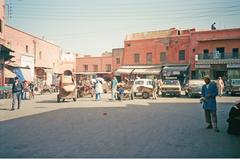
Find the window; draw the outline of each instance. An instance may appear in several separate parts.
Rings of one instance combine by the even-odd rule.
[[[116,58],[116,64],[120,64],[120,58]]]
[[[160,55],[160,61],[163,62],[161,61],[166,61],[166,52],[161,52]]]
[[[135,81],[135,85],[144,85],[144,81]]]
[[[233,48],[232,51],[232,58],[238,58],[239,56],[239,48]]]
[[[147,53],[146,58],[147,61],[145,62],[148,64],[152,64],[152,53]]]
[[[134,63],[137,64],[140,62],[140,56],[137,52],[135,55],[134,53]]]
[[[111,72],[111,64],[107,64],[106,67],[106,72]]]
[[[209,59],[209,50],[208,49],[204,49],[203,52],[203,59]]]
[[[2,33],[2,20],[0,18],[0,33]]]
[[[180,61],[185,60],[185,50],[180,50],[179,53],[179,59]]]
[[[98,72],[98,65],[93,65],[93,70],[94,72]]]
[[[85,72],[89,71],[88,70],[88,65],[83,65],[84,71]]]
[[[26,53],[28,53],[29,49],[27,44],[25,48]]]
[[[224,47],[220,47],[215,49],[218,51],[219,51],[221,58],[222,59],[224,59],[225,55],[225,48]]]
[[[39,54],[39,58],[41,61],[42,57],[42,52],[40,50]]]

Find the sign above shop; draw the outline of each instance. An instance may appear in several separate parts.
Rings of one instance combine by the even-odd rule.
[[[227,64],[227,68],[240,68],[240,64]]]

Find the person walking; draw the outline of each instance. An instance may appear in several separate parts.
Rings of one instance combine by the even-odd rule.
[[[203,105],[203,107],[205,115],[205,119],[208,124],[209,125],[205,128],[209,129],[213,128],[216,132],[219,132],[219,130],[217,126],[217,108],[216,97],[218,94],[218,90],[215,82],[211,82],[210,78],[207,76],[205,76],[204,79],[205,83],[202,87],[202,96],[200,100]]]
[[[157,95],[158,83],[156,78],[154,75],[152,82],[153,90],[152,95],[153,93],[153,99],[157,99]]]
[[[29,85],[30,92],[29,93],[29,99],[34,99],[34,85],[32,81]]]
[[[95,86],[96,100],[96,101],[100,101],[101,99],[101,93],[103,93],[103,91],[102,82],[100,80],[96,80]]]
[[[17,103],[18,101],[18,107],[16,108],[20,109],[21,103],[21,94],[23,90],[23,86],[20,82],[17,76],[16,78],[15,76],[14,81],[12,88],[12,107],[11,111],[15,110],[16,101]]]
[[[30,92],[28,91],[29,87],[28,89],[28,84],[26,80],[23,82],[23,86],[22,97],[21,95],[22,100],[26,100],[27,98],[27,92]]]
[[[217,82],[218,90],[219,96],[222,96],[223,95],[224,87],[224,82],[220,76]]]
[[[118,82],[116,78],[117,77],[113,77],[112,81],[111,82],[111,90],[112,100],[113,100],[117,99],[116,95],[117,91],[117,86]]]

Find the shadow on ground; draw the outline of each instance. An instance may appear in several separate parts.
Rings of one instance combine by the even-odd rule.
[[[227,104],[219,104],[219,108],[218,113],[220,133],[204,129],[203,113],[200,105],[191,103],[185,104],[174,103],[168,104],[151,103],[146,107],[135,105],[129,105],[123,108],[73,108],[57,110],[45,113],[2,122],[0,124],[1,131],[0,132],[0,157],[64,157],[122,157],[180,157],[240,157],[240,138],[235,136],[231,136],[226,133],[227,124],[226,119],[231,105]]]

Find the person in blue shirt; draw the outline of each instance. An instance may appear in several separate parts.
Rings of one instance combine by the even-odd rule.
[[[217,132],[219,132],[219,130],[217,126],[217,112],[216,114],[217,108],[216,97],[218,94],[218,90],[217,86],[215,82],[211,82],[210,78],[207,76],[205,76],[204,79],[205,83],[202,87],[202,96],[201,101],[203,105],[203,110],[204,108],[206,122],[208,123],[207,129],[211,129],[212,128]]]
[[[117,86],[118,82],[116,78],[117,77],[113,77],[112,81],[111,82],[111,88],[112,100],[114,100],[118,97],[116,97],[117,90]]]
[[[23,90],[23,87],[22,82],[21,84],[19,80],[17,76],[16,78],[15,76],[14,81],[12,88],[12,107],[11,111],[15,110],[16,101],[17,103],[18,101],[18,107],[16,108],[20,109],[21,99],[21,94]]]
[[[122,101],[124,94],[124,89],[122,85],[121,84],[118,90],[119,98],[120,101]]]

